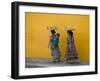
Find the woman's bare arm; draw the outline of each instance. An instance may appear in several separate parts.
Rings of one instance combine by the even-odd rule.
[[[48,45],[48,49],[50,46],[51,36],[50,36]]]

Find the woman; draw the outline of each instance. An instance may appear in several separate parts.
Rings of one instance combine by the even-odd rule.
[[[79,59],[78,56],[75,45],[73,34],[72,30],[74,30],[72,28],[68,28],[67,31],[68,35],[67,40],[67,50],[66,48],[67,52],[66,50],[66,56],[65,56],[67,63],[74,64],[75,64],[79,63]]]
[[[60,56],[59,47],[58,42],[59,44],[59,39],[56,34],[55,30],[51,30],[51,35],[49,41],[48,48],[50,45],[51,53],[53,58],[53,62],[59,62],[60,60]]]

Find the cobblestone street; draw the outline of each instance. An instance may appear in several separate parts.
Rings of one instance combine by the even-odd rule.
[[[83,61],[79,62],[81,63],[75,64],[68,64],[64,61],[57,62],[55,63],[50,60],[46,59],[26,59],[26,68],[35,68],[48,67],[55,67],[68,66],[76,66],[85,65],[89,65],[89,64]]]

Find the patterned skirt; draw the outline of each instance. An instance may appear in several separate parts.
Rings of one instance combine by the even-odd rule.
[[[67,63],[74,64],[79,63],[79,60],[78,55],[76,51],[76,49],[74,45],[75,44],[69,44],[71,45],[67,45],[66,58]]]
[[[55,47],[57,48],[51,49],[51,51],[53,59],[54,60],[60,60],[60,54],[59,47]]]

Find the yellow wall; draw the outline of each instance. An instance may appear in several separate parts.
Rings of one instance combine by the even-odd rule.
[[[51,31],[47,30],[47,26],[49,26],[56,25],[58,29],[57,32],[61,33],[60,34],[60,42],[59,46],[60,44],[61,58],[63,59],[65,54],[66,48],[66,42],[67,34],[63,29],[63,27],[70,25],[72,25],[75,29],[74,34],[75,42],[77,50],[80,60],[84,60],[88,62],[89,62],[89,16],[87,15],[79,15],[63,14],[55,14],[39,13],[35,13],[27,12],[25,13],[26,23],[26,37],[25,41],[26,47],[26,58],[50,58],[48,59],[52,58],[50,53],[50,49],[48,49],[48,44],[50,33],[50,32]]]

